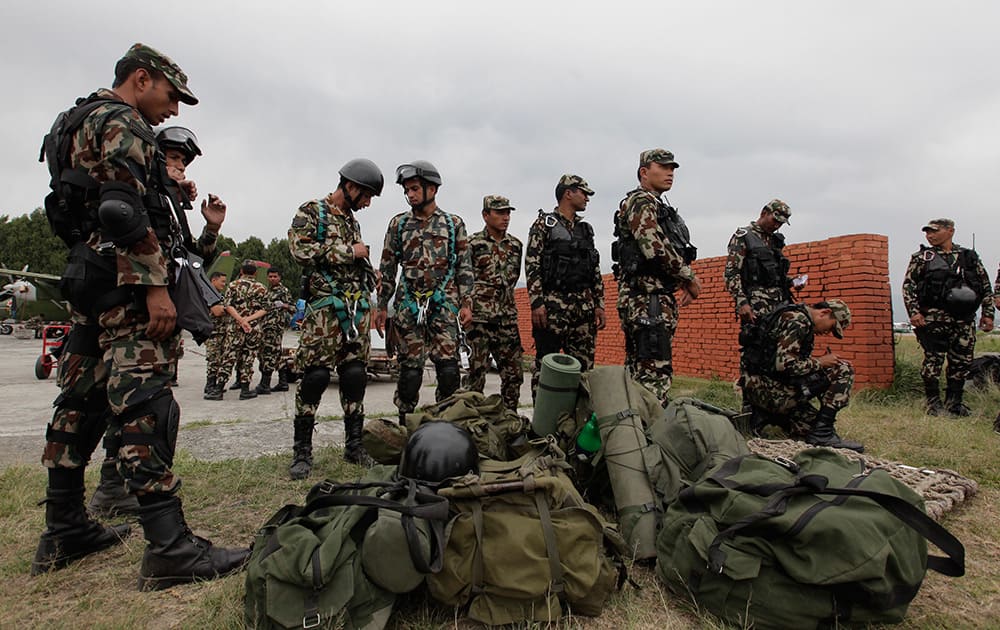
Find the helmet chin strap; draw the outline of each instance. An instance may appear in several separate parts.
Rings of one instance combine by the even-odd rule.
[[[421,211],[429,204],[435,201],[436,197],[428,198],[427,190],[428,186],[427,182],[421,179],[422,196],[423,198],[419,204],[415,204],[411,203],[411,209],[415,211]]]

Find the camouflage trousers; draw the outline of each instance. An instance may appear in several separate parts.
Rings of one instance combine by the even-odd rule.
[[[483,393],[485,387],[486,373],[490,365],[490,357],[493,357],[499,371],[501,382],[501,395],[505,408],[516,411],[520,400],[520,388],[523,382],[522,350],[520,336],[516,321],[506,322],[497,320],[489,322],[474,322],[466,334],[472,350],[469,360],[469,370],[463,387],[468,390]]]
[[[224,360],[224,354],[229,348],[230,344],[227,343],[231,331],[225,330],[216,331],[205,343],[206,371],[206,376],[208,380],[215,380],[223,386],[228,380],[228,373],[223,372]]]
[[[585,304],[573,299],[573,294],[559,294],[547,293],[544,300],[548,326],[543,329],[533,327],[532,332],[535,348],[535,358],[532,371],[531,385],[533,401],[536,396],[542,358],[548,354],[562,352],[579,360],[583,372],[593,368],[597,333],[592,300]]]
[[[114,307],[100,315],[97,321],[75,312],[72,317],[74,323],[61,358],[58,373],[60,393],[55,402],[56,409],[48,427],[42,462],[47,468],[76,468],[86,465],[106,427],[109,440],[118,445],[118,469],[132,492],[175,492],[182,481],[171,471],[179,423],[179,411],[169,386],[174,374],[179,334],[162,341],[153,341],[145,336],[149,315],[130,304]]]
[[[930,322],[925,326],[916,330],[916,336],[924,351],[924,357],[921,370],[921,376],[925,382],[939,382],[946,358],[948,363],[946,377],[947,381],[965,381],[968,377],[974,354],[976,339],[976,331],[974,322],[961,322],[950,320]]]
[[[263,329],[261,338],[259,356],[258,360],[261,372],[273,372],[278,369],[281,355],[282,347],[281,347],[284,329],[276,326],[270,325]]]
[[[349,343],[332,306],[315,310],[308,310],[300,325],[300,338],[295,360],[297,370],[305,375],[310,368],[326,368],[333,374],[339,365],[358,360],[367,367],[370,351],[370,332],[371,316],[369,312],[357,326],[359,336]],[[296,390],[296,415],[315,416],[320,402],[308,403],[302,400],[301,394],[302,380]],[[364,413],[364,400],[354,402],[346,400],[343,391],[340,391],[340,402],[345,416]]]
[[[669,402],[669,393],[672,383],[672,341],[678,322],[678,306],[673,293],[657,294],[648,294],[636,292],[619,293],[618,312],[626,343],[626,368],[631,377],[656,395],[665,408]],[[650,317],[650,304],[658,305],[659,315]]]
[[[398,309],[394,319],[397,336],[397,353],[401,374],[408,369],[416,369],[422,371],[428,357],[436,366],[443,361],[459,361],[457,316],[445,307],[441,307],[435,314],[429,315],[424,324],[417,326],[416,315],[406,308]],[[401,399],[398,384],[394,396],[394,402],[400,412],[408,413],[414,410],[419,400],[410,402]],[[435,400],[440,401],[443,397],[439,389],[435,391]]]
[[[819,398],[820,406],[840,410],[848,405],[854,380],[854,369],[848,362],[841,362],[823,371],[830,383],[820,391],[805,391],[799,382],[785,382],[763,375],[747,375],[744,379],[744,396],[753,406],[787,420],[788,429],[792,437],[802,437],[809,433],[815,421],[816,409],[810,402],[813,398]]]
[[[237,382],[249,385],[253,376],[253,363],[258,354],[261,341],[261,331],[255,327],[249,332],[245,332],[242,328],[236,327],[227,338],[226,349],[222,356],[221,370],[226,380],[235,366]]]

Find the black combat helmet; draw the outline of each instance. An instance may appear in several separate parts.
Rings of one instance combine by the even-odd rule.
[[[357,158],[351,160],[344,164],[338,172],[341,177],[362,187],[371,190],[375,196],[379,196],[383,190],[384,182],[384,178],[382,172],[374,162],[368,159],[362,158]]]
[[[955,317],[964,318],[974,315],[980,306],[981,301],[975,290],[967,285],[963,285],[950,289],[945,296],[945,302],[946,310]]]
[[[193,132],[185,127],[177,126],[172,126],[161,129],[158,133],[156,137],[157,142],[161,150],[174,149],[181,151],[186,155],[186,159],[185,164],[188,164],[198,156],[203,155],[198,145],[197,138]]]
[[[440,187],[442,184],[442,180],[438,170],[434,165],[427,161],[421,160],[417,160],[410,163],[404,164],[398,167],[396,172],[397,176],[396,183],[401,185],[405,180],[417,177],[422,179],[426,182]]]
[[[438,484],[448,478],[461,476],[470,473],[479,473],[478,454],[471,435],[466,429],[446,421],[433,421],[422,425],[410,435],[403,453],[399,467],[399,476],[415,479],[430,484]]]

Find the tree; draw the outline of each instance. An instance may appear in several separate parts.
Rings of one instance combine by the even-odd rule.
[[[32,213],[12,218],[8,215],[0,215],[0,262],[4,267],[21,270],[27,264],[30,270],[41,273],[61,274],[65,267],[68,250],[65,244],[52,233],[43,209],[37,207]]]

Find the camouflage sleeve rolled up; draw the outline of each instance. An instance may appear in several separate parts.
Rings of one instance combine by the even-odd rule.
[[[647,192],[642,191],[629,196],[626,201],[624,211],[628,227],[638,244],[644,258],[657,261],[667,275],[681,281],[692,281],[695,277],[693,270],[685,264],[682,254],[673,247],[657,220],[658,202],[654,196]]]
[[[542,284],[542,258],[547,230],[544,224],[544,218],[539,217],[531,226],[524,256],[524,267],[527,284],[527,291],[530,305],[532,309],[542,306],[544,302],[544,296]]]
[[[727,259],[724,272],[724,278],[727,291],[732,295],[737,311],[745,305],[750,305],[742,283],[742,270],[746,255],[746,244],[740,230],[731,237],[727,250]]]
[[[122,182],[134,187],[140,197],[144,194],[155,154],[155,134],[137,110],[111,105],[103,105],[96,108],[84,121],[74,136],[71,151],[71,166],[84,168],[99,184],[111,181]],[[167,286],[169,279],[166,258],[151,227],[142,239],[126,248],[117,248],[117,273],[119,285]],[[119,100],[112,91],[100,90],[101,95]]]
[[[395,247],[396,236],[399,228],[399,222],[406,219],[406,212],[392,218],[387,227],[379,267],[381,282],[378,293],[378,309],[386,309],[396,289],[396,277],[399,265],[396,254]]]
[[[469,247],[469,240],[464,222],[459,215],[452,215],[455,226],[455,231],[456,268],[453,280],[457,294],[457,305],[462,308],[472,309],[472,294],[475,277],[471,260],[471,253]]]
[[[791,310],[781,314],[775,333],[776,342],[775,363],[775,370],[780,374],[792,377],[799,377],[807,375],[822,369],[818,360],[811,357],[802,357],[804,343],[813,333],[813,323],[808,315],[796,310]]]
[[[923,276],[923,268],[924,264],[920,251],[912,255],[905,274],[902,289],[905,309],[910,317],[914,316],[920,312],[920,307],[918,297],[919,285]]]

